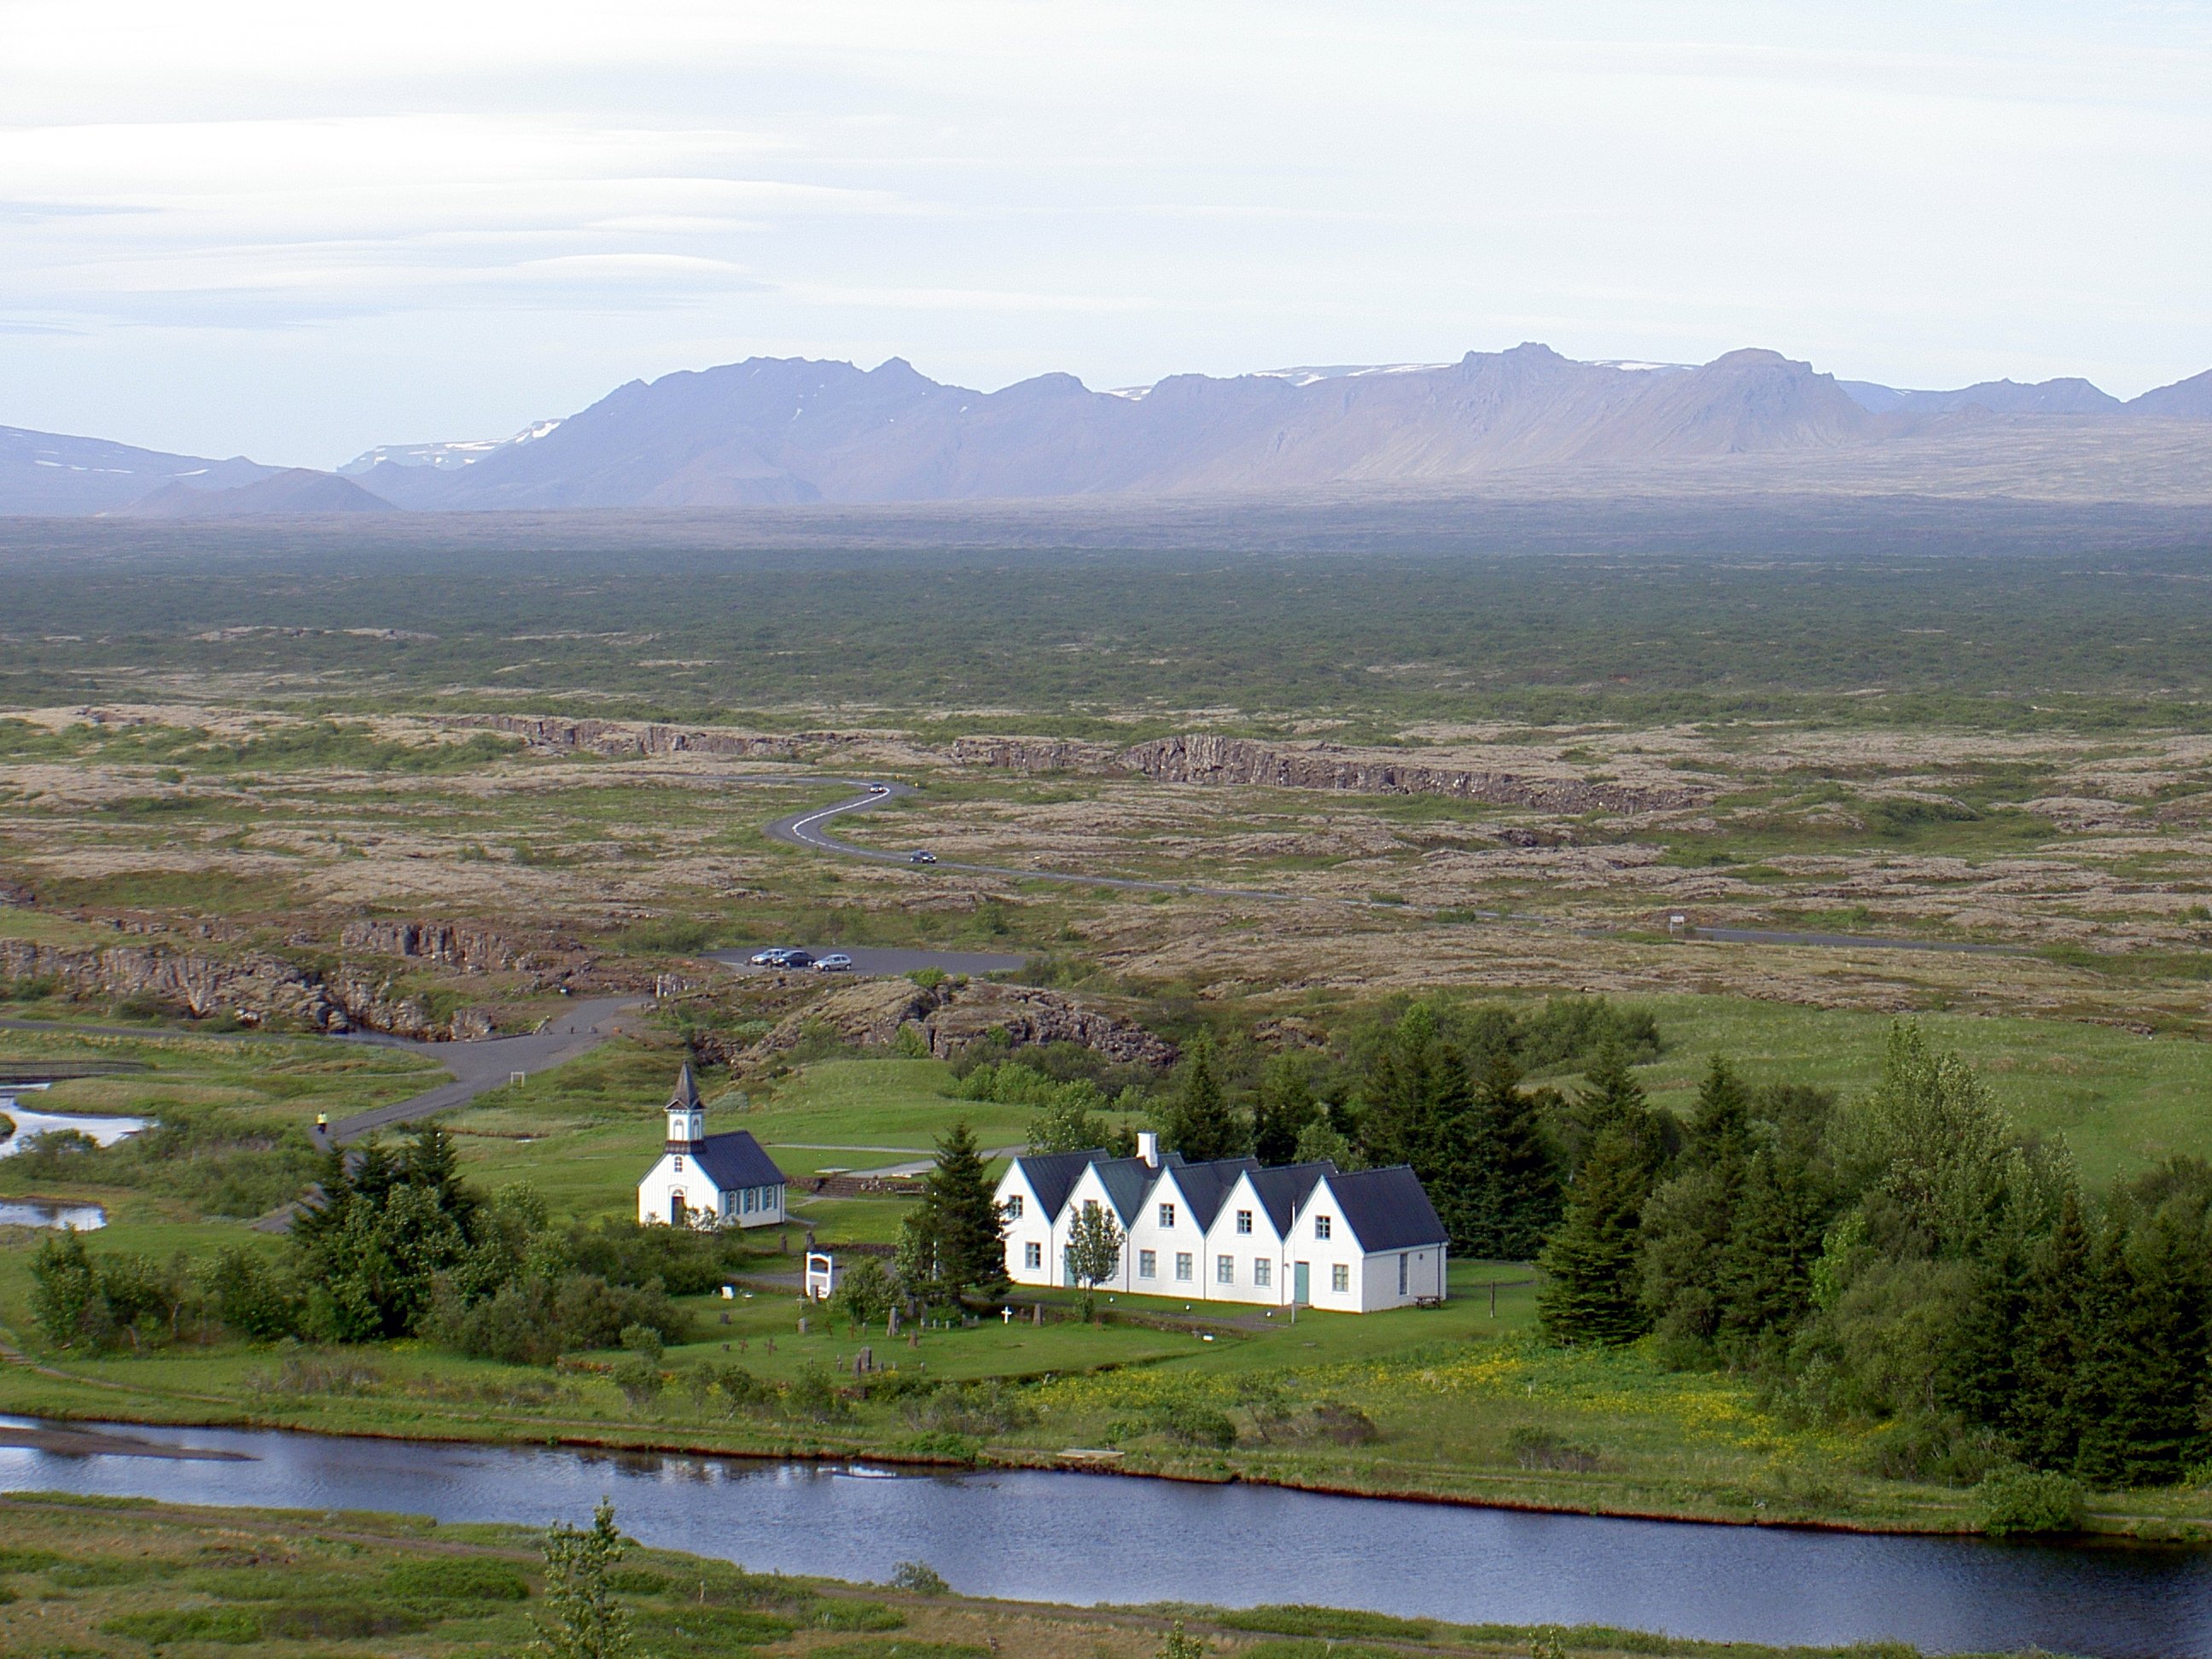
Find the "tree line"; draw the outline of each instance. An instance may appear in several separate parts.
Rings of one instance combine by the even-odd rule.
[[[1972,1479],[2015,1463],[2106,1487],[2168,1482],[2198,1473],[2212,1449],[2206,1425],[2212,1367],[2212,1164],[2174,1157],[2100,1199],[2084,1188],[2063,1149],[2022,1135],[1964,1060],[1933,1050],[1916,1024],[1893,1029],[1878,1086],[1858,1101],[1790,1084],[1752,1090],[1717,1056],[1686,1123],[1650,1108],[1631,1081],[1593,1116],[1560,1221],[1542,1253],[1541,1323],[1559,1341],[1611,1346],[1645,1339],[1662,1361],[1723,1367],[1757,1377],[1779,1405],[1820,1417],[1875,1424],[1872,1453],[1881,1473]]]

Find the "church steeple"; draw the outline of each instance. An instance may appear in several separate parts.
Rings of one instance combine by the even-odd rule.
[[[696,1154],[705,1147],[704,1107],[689,1061],[683,1066],[674,1091],[665,1109],[667,1115],[667,1152]]]

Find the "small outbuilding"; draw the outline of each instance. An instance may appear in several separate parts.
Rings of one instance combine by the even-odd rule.
[[[750,1228],[775,1224],[785,1220],[786,1177],[750,1133],[738,1130],[708,1135],[705,1126],[706,1110],[690,1065],[686,1063],[666,1108],[666,1139],[661,1156],[637,1186],[639,1224]]]

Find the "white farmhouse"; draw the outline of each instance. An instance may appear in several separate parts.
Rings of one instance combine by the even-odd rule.
[[[786,1177],[749,1133],[737,1130],[708,1136],[705,1131],[705,1109],[688,1062],[668,1103],[666,1141],[661,1156],[638,1185],[638,1218],[641,1224],[694,1225],[704,1216],[717,1218],[722,1225],[748,1228],[773,1224],[785,1220]]]
[[[1141,1134],[1138,1157],[1118,1159],[1104,1150],[1018,1158],[1002,1177],[996,1194],[1006,1219],[1007,1275],[1014,1283],[1040,1285],[1072,1282],[1065,1256],[1073,1223],[1088,1204],[1109,1209],[1126,1237],[1118,1271],[1101,1288],[1183,1298],[1364,1313],[1445,1297],[1448,1237],[1419,1179],[1407,1165],[1346,1173],[1328,1161],[1267,1168],[1250,1158],[1195,1164],[1158,1152],[1156,1135]]]

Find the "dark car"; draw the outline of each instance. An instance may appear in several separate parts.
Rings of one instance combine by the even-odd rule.
[[[814,967],[816,959],[812,955],[802,950],[792,950],[783,952],[781,961],[775,965],[787,969],[804,969]]]
[[[908,862],[913,865],[934,865],[938,860],[934,854],[926,851],[916,850],[908,854]]]

